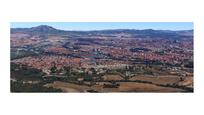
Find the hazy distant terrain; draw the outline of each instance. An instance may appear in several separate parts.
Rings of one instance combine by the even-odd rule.
[[[45,25],[29,28],[11,28],[11,37],[10,41],[11,45],[10,49],[11,57],[11,92],[193,92],[193,30],[182,30],[178,31],[166,30],[158,30],[148,29],[144,30],[126,29],[105,30],[89,31],[69,31],[61,30]]]

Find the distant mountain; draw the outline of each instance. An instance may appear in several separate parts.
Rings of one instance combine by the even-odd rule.
[[[33,27],[32,26],[31,31],[44,32],[51,32],[56,31],[58,30],[50,26],[44,25],[39,25],[41,26]]]
[[[22,33],[33,34],[37,34],[44,35],[49,34],[66,35],[73,35],[80,36],[78,35],[85,36],[96,35],[98,36],[101,35],[103,36],[108,35],[110,36],[111,34],[113,36],[119,34],[128,34],[130,37],[135,38],[162,38],[173,39],[188,38],[193,38],[193,30],[181,30],[177,31],[165,30],[160,30],[146,29],[142,30],[128,29],[122,29],[106,30],[88,31],[68,31],[56,29],[50,26],[44,25],[40,25],[40,26],[29,28],[11,28],[11,33]]]
[[[123,33],[121,34],[127,34],[132,35],[129,37],[136,38],[161,38],[174,39],[189,38],[193,38],[193,30],[181,30],[177,31],[167,30],[160,30],[146,29],[142,30],[128,29],[117,29],[113,30],[106,30],[94,31],[90,31],[90,33],[95,34],[107,34],[111,35],[111,34],[115,35]]]
[[[44,25],[40,25],[40,26],[28,28],[11,28],[11,33],[22,33],[37,34],[53,34],[62,33],[66,31],[56,29],[50,26]]]

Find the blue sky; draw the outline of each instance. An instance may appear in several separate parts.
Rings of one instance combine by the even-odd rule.
[[[42,25],[46,25],[51,26],[58,29],[67,30],[95,30],[114,29],[147,29],[166,30],[186,30],[193,29],[193,23],[191,22],[11,22],[11,28],[28,28],[37,26]]]

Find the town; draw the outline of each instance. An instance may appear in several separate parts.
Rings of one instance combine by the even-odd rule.
[[[42,26],[21,29],[15,28],[11,28],[11,92],[193,92],[193,30],[175,31],[145,29],[147,30],[135,30],[127,29],[92,31],[65,31],[56,29],[46,25],[40,25]]]

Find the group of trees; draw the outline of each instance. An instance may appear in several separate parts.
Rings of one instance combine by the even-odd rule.
[[[51,87],[44,87],[42,83],[32,84],[28,83],[24,83],[21,81],[11,81],[11,86],[10,88],[11,92],[62,92],[62,90],[53,88]]]
[[[187,62],[185,65],[184,63],[184,67],[189,68],[193,68],[194,66],[193,62],[191,61]]]
[[[45,82],[43,78],[43,77],[45,74],[40,70],[33,68],[28,67],[24,65],[14,64],[16,63],[11,63],[11,78],[16,79],[10,81],[11,83],[10,82],[11,87],[10,88],[11,92],[61,92],[61,90],[60,89],[56,89],[52,88],[44,87],[45,83],[47,83],[47,81]],[[29,83],[26,81],[39,81],[35,83]]]
[[[45,75],[45,73],[44,73],[40,70],[33,68],[28,67],[24,65],[20,65],[12,63],[11,64],[11,77],[16,79],[19,80],[41,80],[43,75]]]

